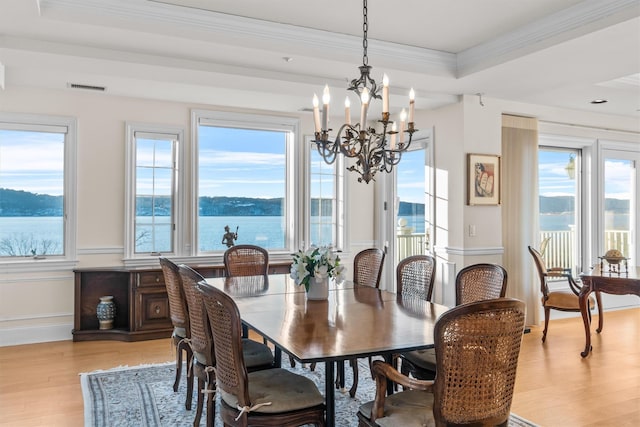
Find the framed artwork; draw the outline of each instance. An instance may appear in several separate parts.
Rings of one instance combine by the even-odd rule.
[[[501,171],[500,156],[495,155],[475,154],[470,153],[467,158],[468,180],[467,185],[468,205],[499,205],[501,202],[500,196],[501,188]]]

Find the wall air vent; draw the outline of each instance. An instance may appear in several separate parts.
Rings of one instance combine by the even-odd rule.
[[[106,87],[100,86],[88,85],[72,83],[67,83],[67,87],[74,89],[79,89],[97,91],[104,92],[106,89]]]

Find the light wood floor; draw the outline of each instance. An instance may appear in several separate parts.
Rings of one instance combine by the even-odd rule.
[[[579,354],[584,345],[584,333],[580,319],[564,319],[551,322],[546,344],[541,343],[541,329],[535,328],[525,336],[519,362],[516,388],[511,411],[544,427],[601,426],[640,426],[640,308],[605,313],[604,331],[600,334],[593,333],[591,355],[583,360]],[[78,373],[127,365],[131,366],[175,360],[169,339],[135,343],[99,341],[74,343],[70,341],[7,347],[0,347],[0,426],[58,426],[71,427],[83,425],[83,403]]]

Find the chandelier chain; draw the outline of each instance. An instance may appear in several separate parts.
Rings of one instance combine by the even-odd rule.
[[[368,20],[367,11],[368,13],[367,4],[367,0],[363,0],[363,65],[368,65],[368,57],[367,53],[368,43],[367,37],[368,25]]]

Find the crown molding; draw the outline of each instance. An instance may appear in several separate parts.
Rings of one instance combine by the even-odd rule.
[[[457,55],[458,77],[463,77],[521,56],[585,35],[597,29],[601,29],[640,16],[640,2],[636,0],[587,0],[531,23],[504,35],[461,52]]]
[[[328,59],[345,58],[352,58],[361,54],[363,40],[359,37],[314,29],[215,12],[180,7],[152,1],[111,0],[107,2],[99,0],[39,0],[40,16],[50,19],[76,22],[79,17],[99,18],[101,23],[106,19],[114,20],[114,24],[131,30],[144,31],[142,26],[134,24],[142,22],[163,26],[170,25],[180,29],[186,35],[197,37],[206,41],[223,37],[227,43],[235,43],[242,46],[259,48],[267,42],[275,43],[280,50],[297,51],[301,53],[313,51],[315,56],[321,56]],[[369,39],[369,53],[383,63],[390,63],[403,69],[443,76],[454,76],[456,69],[456,54],[377,40]]]

